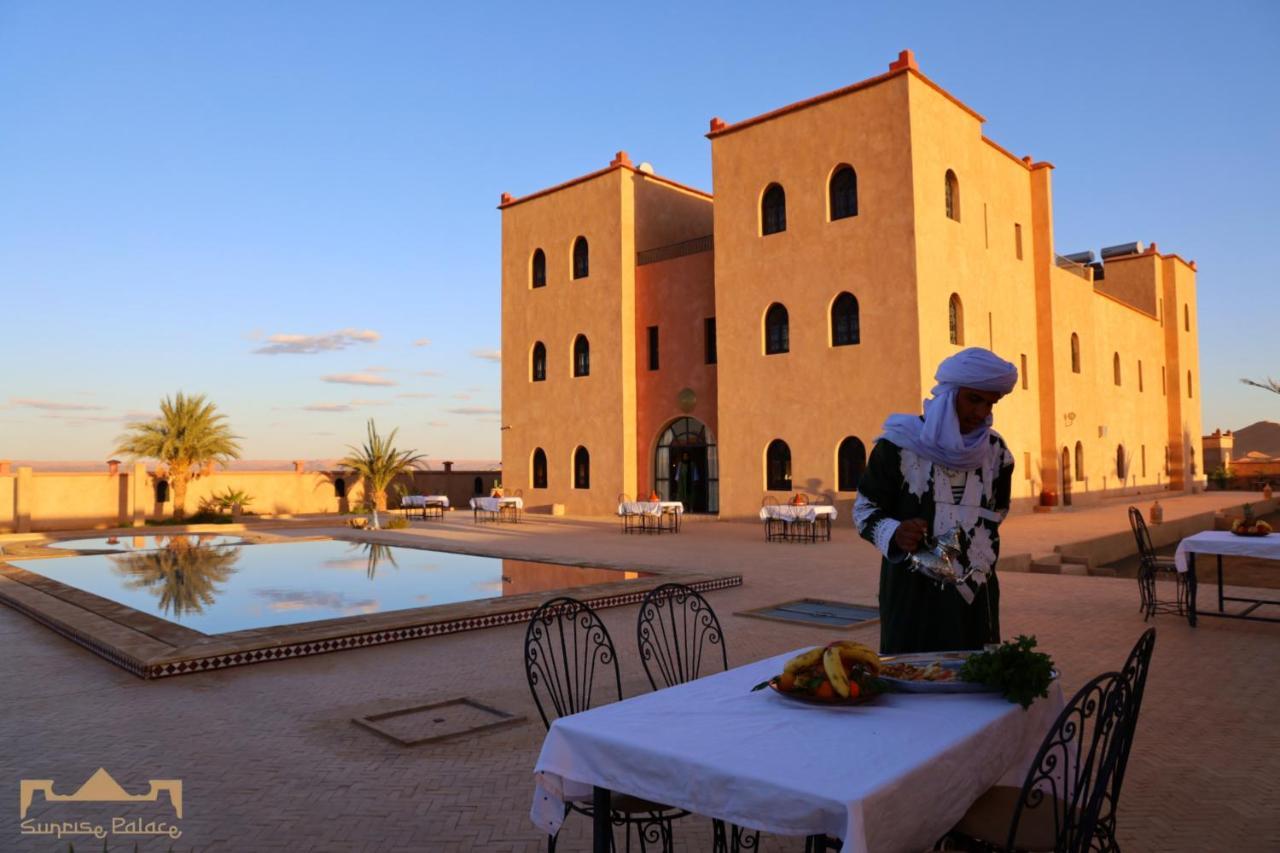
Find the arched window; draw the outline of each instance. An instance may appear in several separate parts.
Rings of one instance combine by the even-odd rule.
[[[949,340],[952,345],[964,345],[963,319],[963,307],[959,296],[953,293],[949,300]]]
[[[1119,386],[1122,384],[1121,379],[1121,363],[1119,355],[1117,351],[1113,356],[1113,378],[1115,386]]]
[[[1085,479],[1084,474],[1084,453],[1082,443],[1078,440],[1075,445],[1074,452],[1075,461],[1074,466],[1075,467],[1074,478],[1077,481],[1082,481]]]
[[[546,261],[544,252],[541,248],[537,248],[533,254],[531,266],[531,287],[535,288],[544,287],[546,284]]]
[[[473,481],[473,495],[484,495],[484,490],[483,479],[479,476],[476,476]]]
[[[544,344],[540,341],[534,343],[532,352],[531,377],[532,381],[537,382],[546,380],[546,349]]]
[[[1187,373],[1187,392],[1188,398],[1193,397],[1192,374],[1190,370]]]
[[[1184,330],[1190,332],[1189,308],[1189,304],[1184,302]]]
[[[785,192],[779,184],[771,184],[764,192],[761,204],[761,233],[765,235],[786,231],[786,209]]]
[[[832,346],[854,345],[860,343],[859,308],[857,300],[851,293],[843,292],[833,302],[831,310],[831,338]]]
[[[839,444],[837,456],[837,489],[844,492],[857,491],[859,481],[865,468],[866,460],[866,453],[865,446],[861,440],[853,436],[848,436]]]
[[[158,479],[155,484],[155,502],[159,504],[167,503],[169,500],[169,482],[165,479]]]
[[[574,242],[572,254],[572,279],[578,279],[587,278],[589,274],[589,250],[587,238],[580,236]]]
[[[580,334],[575,339],[573,347],[573,377],[585,377],[590,375],[590,346],[586,336]]]
[[[788,445],[782,439],[775,439],[768,446],[766,453],[766,489],[770,491],[788,491],[792,490],[791,471],[791,453]]]
[[[1071,358],[1071,368],[1073,373],[1079,374],[1081,370],[1080,344],[1078,334],[1072,333],[1070,342]]]
[[[857,178],[854,169],[848,165],[841,165],[834,171],[829,184],[829,213],[831,221],[858,215],[857,189]]]
[[[347,491],[345,479],[341,477],[337,477],[334,482],[334,486],[335,498],[340,499],[345,499],[347,496]]]
[[[534,450],[531,467],[532,475],[532,487],[536,489],[543,489],[547,488],[548,475],[546,454],[543,449],[539,447]]]
[[[1118,478],[1122,481],[1126,479],[1127,475],[1127,462],[1123,445],[1118,445],[1116,451],[1116,473]]]
[[[775,303],[767,309],[765,317],[765,354],[777,354],[789,352],[789,316],[786,308],[781,303]]]
[[[947,217],[956,221],[960,221],[960,193],[958,180],[953,170],[948,169],[945,175],[945,209]]]
[[[590,489],[590,460],[589,453],[586,448],[579,446],[574,453],[574,489]]]

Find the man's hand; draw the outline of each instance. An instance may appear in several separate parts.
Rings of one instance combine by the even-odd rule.
[[[893,541],[895,545],[905,553],[912,553],[916,551],[922,540],[928,533],[928,523],[922,519],[916,518],[902,521],[894,532]]]

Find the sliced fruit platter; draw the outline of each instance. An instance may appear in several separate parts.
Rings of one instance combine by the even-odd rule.
[[[1267,522],[1256,518],[1251,504],[1243,504],[1243,518],[1235,520],[1232,524],[1231,531],[1234,535],[1245,536],[1265,536],[1272,532],[1272,526]]]
[[[853,705],[868,701],[883,692],[885,688],[878,680],[880,665],[879,655],[867,646],[850,641],[843,640],[810,649],[797,655],[787,662],[782,673],[752,688],[758,690],[768,687],[780,694],[797,701],[827,705]]]

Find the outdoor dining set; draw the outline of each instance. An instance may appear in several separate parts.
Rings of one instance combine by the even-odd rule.
[[[811,497],[801,493],[797,493],[783,504],[774,495],[765,495],[758,516],[764,523],[766,541],[799,542],[830,541],[832,522],[839,516],[836,508],[823,497]]]
[[[651,494],[648,500],[635,501],[628,494],[619,494],[617,514],[623,521],[622,532],[627,533],[649,533],[662,534],[663,532],[676,533],[680,532],[684,506],[681,501],[662,500],[657,494]]]

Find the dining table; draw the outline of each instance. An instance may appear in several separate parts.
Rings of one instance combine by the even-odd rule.
[[[1196,627],[1198,615],[1254,621],[1280,622],[1280,617],[1254,615],[1254,611],[1263,606],[1280,606],[1280,600],[1226,595],[1224,589],[1223,556],[1249,557],[1268,561],[1280,571],[1280,534],[1272,533],[1265,535],[1240,535],[1227,531],[1204,531],[1182,539],[1175,550],[1175,568],[1186,575],[1189,625]],[[1199,611],[1197,607],[1197,589],[1196,554],[1216,556],[1217,584],[1217,611],[1209,610]],[[1243,603],[1249,605],[1239,612],[1227,612],[1226,602]]]
[[[766,833],[807,837],[822,851],[828,837],[842,839],[844,853],[926,850],[951,829],[985,790],[996,784],[1021,785],[1044,735],[1064,705],[1058,681],[1026,710],[995,693],[883,693],[862,704],[838,706],[810,704],[768,688],[752,690],[778,673],[798,650],[560,718],[551,724],[534,769],[533,822],[552,836],[562,828],[568,801],[594,804],[593,850],[604,853],[611,847],[610,804],[613,794],[625,794]]]
[[[788,503],[763,505],[758,516],[765,523],[766,541],[815,541],[819,539],[830,540],[831,524],[838,516],[838,511],[834,506],[819,504],[796,504]],[[795,534],[796,529],[803,531],[799,535]]]
[[[649,518],[654,521],[654,525],[645,525],[637,529],[676,532],[680,532],[680,521],[684,511],[684,504],[680,501],[652,500],[650,501],[622,501],[618,504],[617,515],[624,518],[635,517]]]

